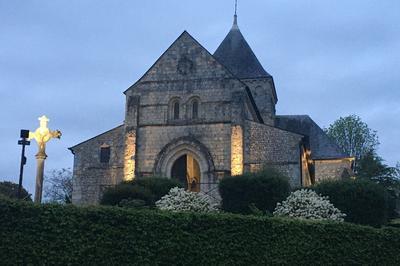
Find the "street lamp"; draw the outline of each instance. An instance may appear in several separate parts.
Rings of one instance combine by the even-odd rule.
[[[25,150],[25,146],[26,146],[30,145],[30,141],[26,140],[29,138],[29,130],[21,130],[20,133],[21,140],[18,141],[18,145],[22,145],[21,159],[20,166],[19,182],[18,189],[18,194],[17,196],[19,200],[21,198],[22,190],[23,172],[23,168],[26,163]]]

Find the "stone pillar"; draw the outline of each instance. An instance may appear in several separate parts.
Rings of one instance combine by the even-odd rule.
[[[44,174],[44,166],[45,160],[47,157],[47,155],[43,152],[44,153],[39,153],[36,155],[37,165],[36,178],[35,193],[34,202],[37,203],[41,203],[42,199],[43,182]]]
[[[135,177],[135,169],[136,163],[135,165],[136,145],[136,130],[132,129],[130,130],[126,130],[125,137],[125,141],[124,162],[124,181],[129,181],[134,179]]]
[[[243,166],[244,162],[243,157],[243,130],[241,126],[239,125],[235,125],[237,126],[232,126],[231,131],[231,175],[239,175],[243,174]]]
[[[123,180],[125,181],[134,180],[137,169],[136,170],[137,165],[136,161],[137,145],[137,130],[139,115],[140,97],[136,95],[127,95],[126,112],[125,117],[124,148],[124,175]]]
[[[244,130],[243,132],[245,117],[245,100],[247,96],[244,91],[239,91],[232,94],[232,109],[231,118],[232,122],[231,129],[231,175],[239,175],[243,174],[244,166]]]

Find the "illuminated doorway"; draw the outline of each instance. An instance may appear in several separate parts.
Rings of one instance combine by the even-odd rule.
[[[200,192],[200,180],[201,174],[199,165],[196,159],[194,159],[190,154],[185,154],[177,159],[174,163],[171,170],[171,177],[180,180],[184,184],[186,189],[190,191],[196,192]]]

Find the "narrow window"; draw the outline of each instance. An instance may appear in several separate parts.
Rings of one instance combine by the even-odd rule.
[[[110,160],[110,147],[101,147],[100,150],[100,162],[103,163],[108,163]]]
[[[198,117],[198,109],[199,105],[197,100],[194,100],[192,104],[192,119],[197,119]]]
[[[180,113],[179,107],[180,109],[179,104],[179,102],[175,102],[173,106],[173,115],[174,113],[173,118],[176,120],[180,119],[179,118],[179,114],[180,116],[179,111]]]

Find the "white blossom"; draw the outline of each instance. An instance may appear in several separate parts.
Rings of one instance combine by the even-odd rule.
[[[327,197],[322,196],[311,190],[307,189],[302,189],[291,193],[286,200],[281,203],[278,203],[273,214],[276,216],[284,216],[296,218],[313,219],[343,221],[346,215],[332,205]]]
[[[185,211],[202,212],[215,212],[219,211],[218,206],[218,202],[209,196],[201,192],[198,193],[194,192],[189,192],[182,188],[174,187],[169,192],[169,193],[156,202],[156,207],[162,210],[167,210],[177,212]]]

